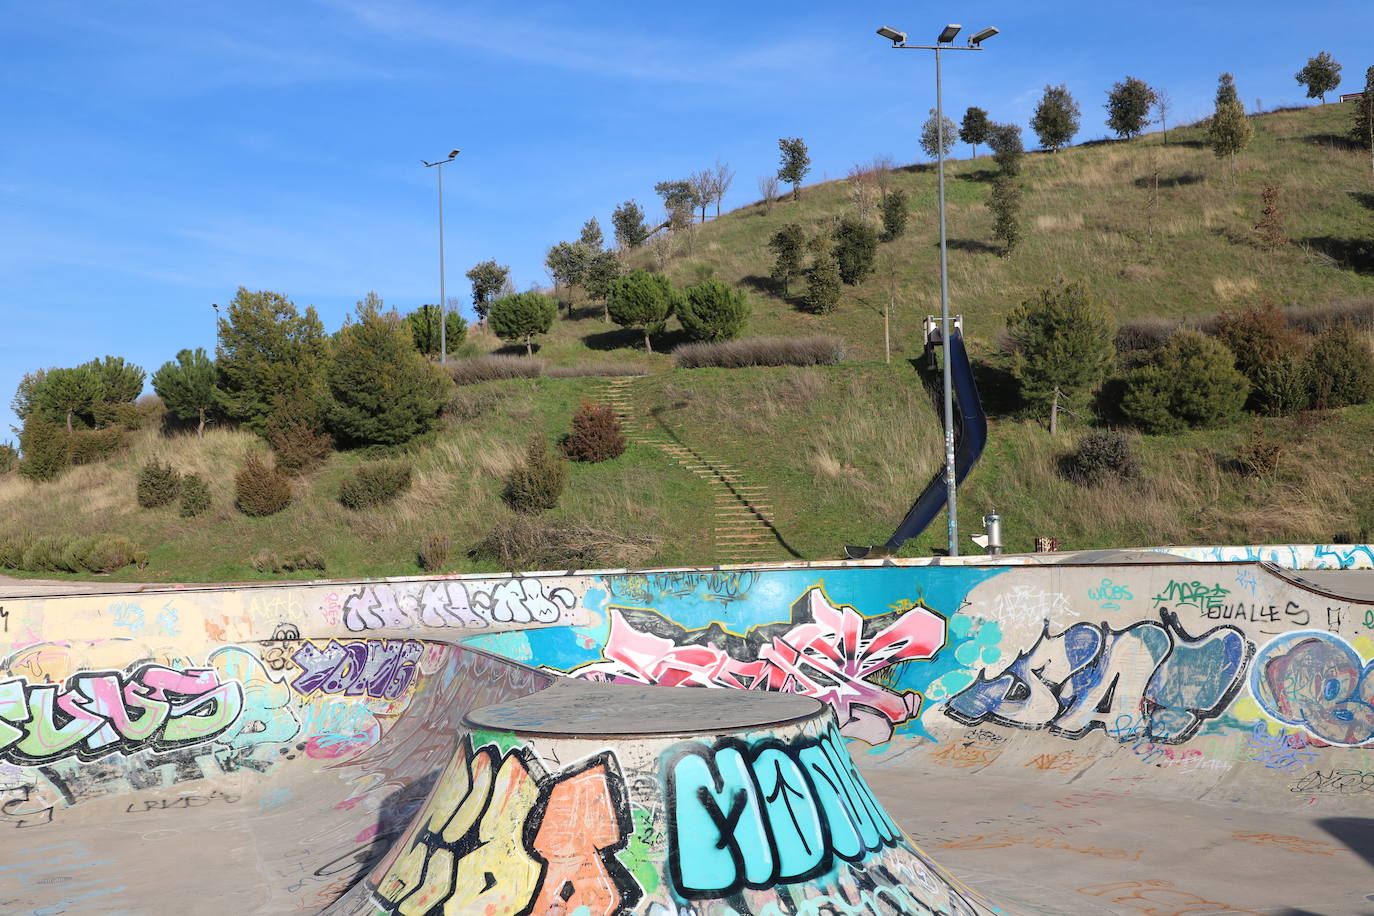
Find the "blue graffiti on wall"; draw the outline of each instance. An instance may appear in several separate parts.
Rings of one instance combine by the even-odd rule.
[[[691,899],[726,896],[745,888],[765,888],[815,877],[831,870],[837,858],[855,862],[882,848],[898,845],[903,836],[858,774],[837,730],[832,726],[823,736],[786,743],[771,739],[751,746],[730,737],[710,746],[696,742],[669,756],[666,787],[669,804],[669,867],[678,892]]]
[[[1339,636],[1322,631],[1307,630],[1285,634],[1270,641],[1257,655],[1250,677],[1251,692],[1264,711],[1283,723],[1301,727],[1326,743],[1344,746],[1362,745],[1374,739],[1374,661],[1366,664],[1355,649]]]
[[[948,701],[945,714],[965,724],[993,723],[1028,729],[1048,728],[1054,734],[1077,739],[1095,728],[1109,729],[1122,715],[1138,717],[1141,725],[1132,734],[1159,743],[1177,744],[1189,739],[1205,720],[1219,715],[1239,689],[1253,647],[1236,628],[1222,625],[1196,638],[1188,636],[1173,613],[1161,611],[1162,624],[1145,620],[1118,631],[1105,624],[1078,623],[1053,636],[1047,623],[1036,643],[993,678],[981,671],[974,684]]]

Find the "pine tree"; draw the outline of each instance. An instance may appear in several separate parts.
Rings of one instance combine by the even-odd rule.
[[[903,189],[897,188],[889,191],[883,196],[881,204],[881,214],[884,231],[885,241],[892,241],[904,234],[907,224],[909,213],[907,192]]]
[[[691,340],[713,342],[737,338],[744,327],[750,312],[750,306],[743,292],[715,279],[708,279],[685,290],[677,305],[677,317]]]
[[[441,318],[445,323],[444,334],[441,339],[440,323],[441,319],[440,309],[432,304],[424,304],[414,311],[407,314],[405,320],[411,333],[414,345],[417,351],[427,356],[436,356],[440,354],[442,346],[446,344],[450,353],[457,349],[466,339],[467,323],[457,310],[450,310]],[[486,313],[484,305],[480,314]]]
[[[1339,85],[1341,66],[1328,52],[1323,51],[1308,60],[1306,64],[1295,76],[1296,82],[1306,87],[1308,99],[1319,97],[1325,105],[1325,94],[1333,90]]]
[[[38,400],[47,414],[65,417],[66,430],[69,434],[73,429],[73,418],[79,415],[89,415],[102,390],[99,379],[88,364],[73,368],[57,368],[48,370],[44,381],[38,391]]]
[[[986,111],[980,108],[971,106],[966,111],[960,128],[959,139],[973,148],[973,156],[976,157],[978,144],[986,142],[989,131],[992,125]]]
[[[217,325],[219,333],[216,354],[217,382],[222,410],[231,418],[258,432],[264,432],[276,399],[295,399],[317,410],[324,406],[325,381],[324,376],[328,354],[328,340],[313,305],[301,314],[287,297],[268,291],[251,292],[241,286]]]
[[[471,284],[473,308],[479,318],[485,318],[489,304],[499,296],[511,292],[509,279],[510,267],[498,264],[493,258],[479,263],[465,273]]]
[[[580,244],[587,246],[595,252],[599,252],[604,244],[604,236],[598,221],[593,216],[583,224],[578,240]]]
[[[524,343],[527,349],[527,355],[532,355],[532,341],[535,336],[548,333],[557,315],[557,303],[549,297],[537,292],[529,291],[503,297],[492,303],[488,314],[488,325],[501,340]]]
[[[638,247],[647,238],[649,231],[646,225],[644,212],[634,200],[627,200],[615,208],[612,218],[614,233],[617,243],[623,250]]]
[[[1020,219],[1021,197],[1020,189],[1008,175],[998,175],[993,183],[993,187],[987,202],[987,206],[994,216],[994,236],[1004,243],[1003,256],[1009,256],[1019,244],[1021,237],[1021,224]]]
[[[1366,74],[1366,81],[1362,94],[1355,102],[1355,116],[1351,131],[1351,136],[1355,143],[1370,151],[1371,155],[1371,170],[1374,170],[1374,66],[1370,66]]]
[[[650,334],[659,331],[672,313],[675,298],[673,288],[667,277],[641,270],[636,270],[610,283],[607,307],[611,320],[620,326],[642,329],[646,352],[652,352]]]
[[[1232,74],[1224,72],[1219,78],[1214,114],[1208,129],[1208,140],[1218,159],[1230,155],[1234,174],[1236,153],[1244,149],[1253,137],[1253,128],[1245,114],[1243,106],[1239,99]]]
[[[1046,86],[1041,100],[1032,118],[1031,125],[1038,137],[1042,146],[1049,150],[1056,151],[1069,143],[1080,128],[1080,107],[1068,91],[1066,85]]]
[[[327,418],[329,430],[340,443],[360,445],[399,445],[434,428],[448,388],[441,371],[417,352],[408,327],[394,310],[383,311],[383,301],[372,291],[356,307],[356,319],[343,326],[329,366],[328,381],[332,401]]]
[[[1124,81],[1117,82],[1108,93],[1108,100],[1105,106],[1108,112],[1107,126],[1117,133],[1119,137],[1127,139],[1139,135],[1148,121],[1150,110],[1156,101],[1154,91],[1144,82],[1128,75]]]
[[[202,437],[208,414],[214,410],[218,400],[216,385],[216,368],[202,347],[194,350],[184,349],[178,352],[175,361],[167,361],[152,377],[153,388],[170,413],[182,419],[198,421],[197,435]]]
[[[1061,400],[1072,400],[1090,394],[1098,388],[1115,362],[1115,323],[1110,310],[1093,299],[1081,281],[1067,282],[1060,280],[1056,285],[1045,288],[1013,309],[1007,320],[1008,331],[1015,345],[1013,373],[1020,384],[1023,399],[1034,407],[1049,410],[1051,435],[1056,434]]]

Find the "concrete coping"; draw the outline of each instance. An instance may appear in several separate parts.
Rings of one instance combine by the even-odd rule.
[[[726,698],[719,689],[666,687],[582,682],[563,682],[513,701],[469,711],[464,722],[471,727],[561,738],[714,734],[768,728],[794,723],[821,714],[825,706],[817,700],[806,696],[758,691],[731,690]]]

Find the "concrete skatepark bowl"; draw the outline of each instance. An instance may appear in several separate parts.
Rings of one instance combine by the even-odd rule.
[[[1374,770],[1365,754],[1374,741],[1374,591],[1359,573],[1280,569],[1275,564],[1363,566],[1369,548],[1303,548],[1245,557],[1101,556],[1013,557],[954,565],[895,560],[714,569],[558,573],[55,593],[12,584],[0,599],[0,914],[648,914],[854,914],[1117,913],[1174,916],[1237,913],[1338,916],[1374,913]]]

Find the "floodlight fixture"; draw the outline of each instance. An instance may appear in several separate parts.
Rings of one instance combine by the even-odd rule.
[[[906,33],[884,26],[876,30],[878,35],[890,40],[895,44],[900,44],[906,41],[907,35]]]
[[[998,34],[1000,30],[995,27],[987,27],[977,32],[969,38],[969,47],[978,47],[985,40]]]
[[[951,24],[946,26],[937,38],[937,44],[946,44],[952,42],[961,30],[962,26],[958,24]]]

